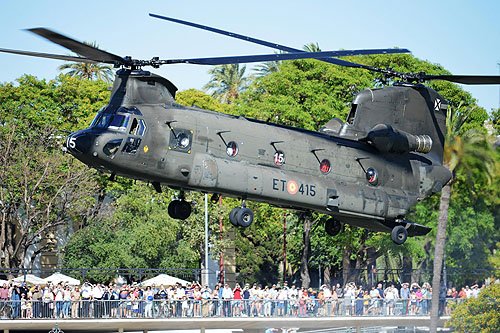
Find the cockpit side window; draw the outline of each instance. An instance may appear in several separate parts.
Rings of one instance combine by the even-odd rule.
[[[143,136],[145,132],[146,128],[146,125],[144,121],[145,120],[134,118],[132,122],[132,124],[130,128],[129,134],[134,135]]]

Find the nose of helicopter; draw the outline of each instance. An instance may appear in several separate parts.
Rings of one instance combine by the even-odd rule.
[[[84,131],[79,131],[73,133],[69,135],[65,143],[65,146],[68,152],[72,154],[78,153],[83,154],[89,152],[92,143],[90,134]]]

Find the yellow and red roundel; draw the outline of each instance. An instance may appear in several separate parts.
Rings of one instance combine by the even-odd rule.
[[[287,182],[287,191],[291,194],[293,195],[297,193],[298,190],[298,186],[296,182],[292,180]]]

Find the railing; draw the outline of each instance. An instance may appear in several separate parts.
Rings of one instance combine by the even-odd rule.
[[[125,299],[121,300],[40,301],[0,301],[0,319],[20,319],[53,318],[67,319],[86,318],[151,318],[190,317],[319,317],[346,316],[412,316],[429,315],[431,304],[431,299],[415,300],[404,299],[390,300],[367,299],[311,300],[306,301],[296,300],[281,301],[269,300],[223,300],[213,299],[191,300],[136,300]],[[450,315],[452,307],[463,299],[442,299],[440,303],[440,315]]]

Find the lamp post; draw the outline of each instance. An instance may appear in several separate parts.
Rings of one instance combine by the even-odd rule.
[[[209,237],[208,236],[208,195],[209,194],[205,193],[205,259],[204,276],[204,280],[203,285],[207,285],[209,281],[209,273],[208,266],[209,254],[208,250],[209,246],[208,245],[208,241]]]

